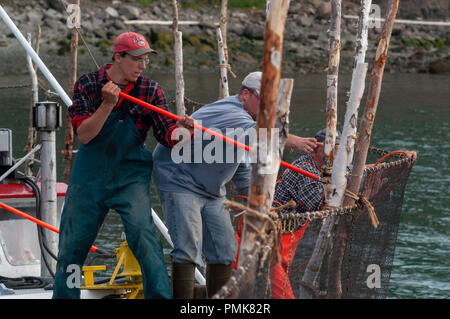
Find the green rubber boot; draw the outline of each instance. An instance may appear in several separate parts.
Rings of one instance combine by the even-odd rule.
[[[226,264],[207,264],[206,271],[206,283],[207,295],[209,299],[230,279],[232,272],[232,264],[224,265]]]
[[[177,299],[194,299],[194,285],[195,265],[190,263],[173,263],[172,278],[173,293],[173,297]]]

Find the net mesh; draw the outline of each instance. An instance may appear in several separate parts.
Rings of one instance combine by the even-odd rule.
[[[311,298],[327,298],[331,246],[329,245],[323,259],[322,265],[315,281],[311,283],[303,281],[303,275],[315,248],[321,226],[327,216],[338,216],[350,220],[350,227],[342,264],[342,298],[387,298],[393,262],[404,192],[413,161],[403,153],[389,153],[380,149],[370,148],[367,162],[374,163],[382,157],[389,155],[383,162],[365,169],[359,193],[365,196],[374,207],[379,223],[377,229],[373,226],[366,209],[360,205],[317,212],[283,214],[273,218],[278,227],[278,234],[272,233],[264,238],[259,238],[252,251],[243,257],[232,278],[214,297],[219,298],[300,298],[301,290],[308,290]],[[282,262],[277,264],[273,247],[275,235],[282,242],[278,246]],[[308,222],[304,227],[295,227]]]

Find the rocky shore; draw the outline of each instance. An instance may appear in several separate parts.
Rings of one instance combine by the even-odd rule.
[[[126,20],[154,20],[173,21],[173,12],[169,1],[140,1],[89,1],[81,0],[81,32],[98,63],[102,64],[110,61],[113,41],[116,35],[129,29],[146,35],[153,47],[160,53],[152,58],[151,69],[159,73],[171,73],[174,69],[173,62],[171,26],[126,24]],[[328,0],[300,0],[291,2],[285,31],[283,59],[283,73],[313,73],[324,72],[328,63],[328,35],[330,8]],[[403,24],[396,24],[392,36],[386,72],[450,73],[450,47],[449,26],[434,26]],[[2,1],[2,6],[23,33],[31,32],[34,36],[37,24],[41,25],[40,55],[50,68],[62,71],[68,68],[71,31],[67,24],[69,15],[64,7],[73,1],[61,0],[39,0],[33,1],[18,0],[14,1]],[[218,67],[217,46],[215,34],[220,12],[219,4],[188,8],[184,5],[179,10],[180,20],[198,21],[199,25],[180,25],[179,30],[183,32],[184,71],[189,73],[216,72]],[[228,43],[231,68],[237,74],[261,68],[262,59],[265,12],[264,8],[237,9],[230,7],[228,23]],[[18,74],[27,72],[25,63],[25,53],[2,20],[0,26],[0,74]],[[429,1],[411,0],[400,3],[398,18],[415,20],[448,21],[449,5],[448,0]],[[351,72],[353,59],[357,20],[343,17],[341,29],[341,72]],[[79,45],[79,71],[91,70],[95,67],[81,39]],[[372,62],[381,28],[371,28],[369,32],[369,47],[366,61]],[[358,15],[360,0],[343,0],[342,15]],[[379,4],[383,17],[387,0],[372,1]]]

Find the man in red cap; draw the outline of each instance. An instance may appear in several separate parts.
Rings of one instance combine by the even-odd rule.
[[[151,153],[144,144],[149,129],[153,128],[153,133],[158,142],[168,147],[172,147],[178,142],[172,139],[172,132],[180,126],[193,131],[194,120],[186,115],[177,122],[129,101],[118,97],[121,91],[163,109],[167,110],[167,101],[159,84],[141,74],[146,68],[149,53],[156,53],[149,45],[144,36],[130,31],[118,35],[114,43],[113,63],[105,65],[97,71],[82,75],[74,85],[73,103],[68,110],[72,118],[73,127],[81,143],[71,174],[60,226],[58,262],[56,271],[53,298],[80,298],[80,289],[70,281],[73,276],[69,270],[76,264],[81,268],[109,209],[115,210],[122,218],[128,244],[139,263],[142,271],[144,295],[147,298],[171,298],[172,294],[160,241],[155,232],[155,227],[151,213],[150,190],[150,182],[153,162]]]

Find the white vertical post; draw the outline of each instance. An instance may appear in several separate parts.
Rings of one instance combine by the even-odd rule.
[[[55,131],[41,131],[40,135],[42,146],[40,161],[41,159],[41,216],[44,221],[54,226],[57,226],[57,202],[56,179],[56,135]],[[44,229],[46,243],[51,252],[56,254],[58,250],[58,234],[45,230]],[[56,261],[45,252],[41,252],[47,256],[46,258],[53,272],[56,270]],[[44,263],[41,262],[41,276],[45,277],[49,277],[49,273]]]
[[[43,221],[56,227],[58,218],[57,214],[56,165],[56,135],[55,131],[61,126],[61,110],[59,105],[54,102],[40,102],[35,105],[34,110],[34,123],[40,138],[42,147],[40,161],[41,159],[41,217]],[[44,231],[44,242],[51,252],[56,254],[58,247],[58,235],[53,232]],[[46,259],[51,270],[54,273],[56,269],[56,261],[48,256],[48,252],[42,251],[42,258]],[[45,263],[41,261],[41,275],[48,278],[50,274]]]

